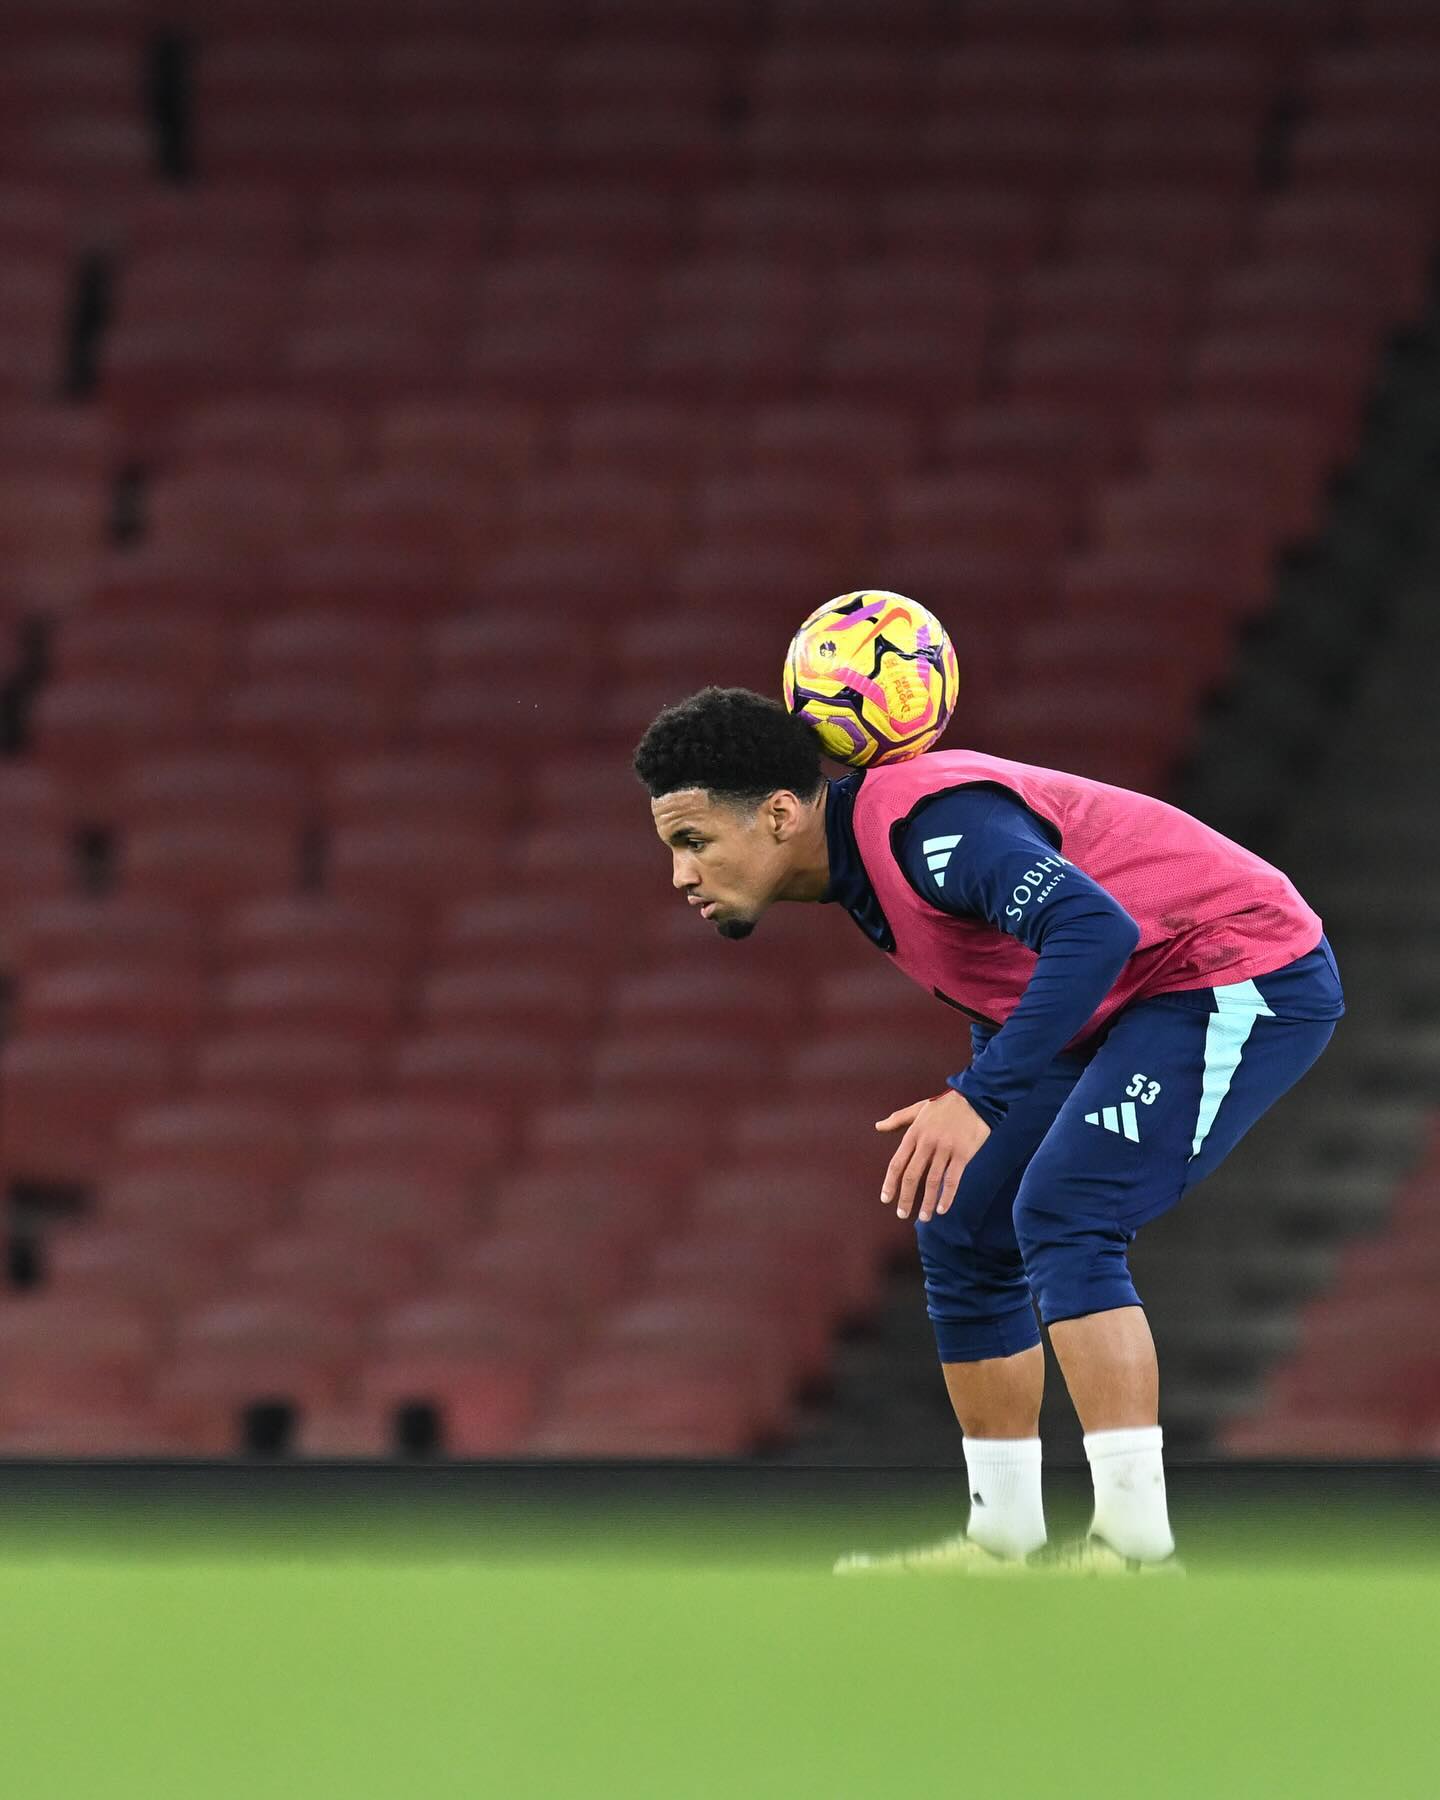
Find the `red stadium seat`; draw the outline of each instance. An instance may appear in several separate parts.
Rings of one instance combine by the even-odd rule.
[[[1348,10],[1340,0],[1237,0],[1154,0],[1154,24],[1165,37],[1176,39],[1197,38],[1213,46],[1228,43],[1251,46],[1273,58],[1331,39]]]
[[[1147,457],[1157,471],[1183,472],[1197,479],[1228,479],[1252,494],[1264,496],[1277,528],[1296,535],[1314,525],[1324,483],[1334,462],[1328,446],[1317,438],[1307,419],[1240,401],[1232,404],[1175,409],[1157,418],[1147,438]]]
[[[356,957],[325,962],[309,958],[235,966],[222,984],[218,998],[220,1012],[232,1028],[253,1031],[315,1033],[370,1042],[387,1037],[399,1014],[399,994],[393,977]]]
[[[347,1161],[328,1161],[300,1187],[298,1198],[298,1224],[303,1233],[370,1244],[381,1242],[395,1245],[403,1267],[474,1230],[479,1218],[473,1175],[462,1169],[409,1167],[399,1157],[386,1166],[372,1168],[364,1156],[353,1152]]]
[[[1367,271],[1389,291],[1400,311],[1411,314],[1423,301],[1430,244],[1430,210],[1423,196],[1390,192],[1384,185],[1367,193],[1346,189],[1283,193],[1258,212],[1254,232],[1258,256],[1266,263],[1276,259],[1330,264],[1341,253],[1349,266]]]
[[[1105,54],[1101,79],[1104,103],[1113,116],[1216,115],[1220,113],[1257,118],[1271,99],[1272,81],[1262,57],[1246,46],[1175,43],[1139,48],[1124,47]]]
[[[34,715],[35,750],[41,765],[86,794],[91,807],[102,806],[122,759],[190,748],[200,736],[202,695],[177,684],[99,676],[54,683],[38,697]]]
[[[495,209],[492,198],[465,184],[444,185],[419,177],[412,179],[378,179],[339,186],[325,194],[319,204],[316,228],[319,244],[334,252],[403,253],[463,260],[474,258],[490,242],[495,228]],[[401,43],[393,47],[396,54],[418,47]]]
[[[798,471],[816,477],[870,481],[908,469],[919,460],[920,435],[914,419],[903,408],[810,401],[756,407],[748,446],[752,464],[762,472]]]
[[[365,166],[371,145],[365,124],[344,105],[291,101],[288,96],[263,94],[249,102],[208,109],[198,136],[197,155],[208,177],[223,182],[281,184],[298,193],[330,186],[358,166]]]
[[[441,1440],[448,1455],[486,1457],[513,1455],[522,1448],[524,1430],[533,1416],[538,1387],[536,1369],[518,1361],[513,1349],[495,1350],[482,1347],[454,1349],[399,1348],[367,1362],[359,1376],[359,1389],[365,1405],[390,1409],[415,1405],[433,1406],[440,1414]]]
[[[1184,473],[1158,473],[1129,482],[1111,484],[1097,502],[1097,536],[1101,548],[1187,551],[1198,557],[1208,555],[1242,591],[1236,594],[1237,606],[1247,598],[1258,604],[1268,591],[1271,564],[1283,538],[1266,496],[1233,477],[1201,478]]]
[[[509,1182],[504,1215],[493,1217],[489,1228],[446,1258],[445,1282],[456,1294],[498,1299],[513,1291],[523,1310],[547,1305],[565,1312],[572,1302],[581,1314],[613,1299],[630,1276],[637,1258],[644,1258],[638,1208],[609,1204],[612,1195],[571,1181],[567,1197],[558,1205],[546,1204],[545,1190],[534,1179]],[[532,1204],[523,1214],[517,1212],[516,1202],[523,1191]]]
[[[1287,328],[1257,326],[1210,333],[1196,348],[1189,362],[1188,391],[1194,401],[1248,402],[1275,406],[1309,418],[1328,443],[1342,444],[1356,428],[1372,371],[1371,345],[1347,331],[1311,331],[1300,336]]]
[[[9,558],[40,557],[62,552],[75,557],[100,550],[105,525],[103,489],[85,474],[66,479],[54,474],[42,475],[24,471],[0,477],[0,550]]]
[[[14,1299],[0,1311],[0,1348],[10,1369],[24,1370],[24,1380],[8,1383],[2,1410],[8,1423],[37,1425],[61,1409],[73,1415],[78,1405],[101,1410],[139,1402],[160,1344],[156,1328],[142,1307],[88,1296],[72,1298],[28,1297]]]
[[[182,1153],[171,1168],[162,1161],[150,1167],[105,1178],[98,1191],[98,1210],[104,1229],[146,1243],[163,1243],[182,1268],[190,1260],[214,1258],[227,1283],[233,1275],[235,1247],[241,1241],[262,1236],[284,1221],[289,1208],[288,1186],[283,1172],[256,1173],[244,1165],[222,1173],[209,1173]],[[65,1241],[82,1244],[83,1235]]]
[[[237,398],[198,408],[175,421],[174,448],[175,460],[192,469],[248,471],[258,466],[272,472],[283,471],[293,480],[320,491],[334,481],[356,456],[353,426],[340,409],[307,403],[281,395]]]
[[[59,267],[76,246],[76,224],[74,198],[62,186],[40,175],[27,179],[6,174],[0,182],[0,231],[16,254],[48,259],[52,266]]]
[[[242,899],[293,890],[298,883],[299,847],[295,833],[283,826],[189,823],[141,826],[127,833],[122,852],[122,879],[127,897],[173,901],[195,909],[234,904]]]
[[[564,429],[564,455],[572,469],[627,478],[659,478],[671,483],[679,472],[701,473],[733,465],[738,462],[744,429],[744,418],[728,409],[708,408],[702,421],[692,408],[662,399],[622,399],[592,403],[577,409]]]
[[[65,820],[66,806],[63,791],[58,782],[47,772],[10,761],[0,765],[0,828],[7,836],[61,831]]]
[[[532,468],[540,455],[546,423],[540,410],[526,405],[482,405],[466,400],[433,400],[396,404],[380,414],[373,443],[380,462],[392,468],[453,476],[463,474],[472,480],[517,476]]]
[[[460,367],[460,342],[456,334],[411,335],[382,320],[362,320],[298,325],[287,337],[280,360],[287,384],[315,400],[337,404],[359,400],[373,404],[391,403],[412,394],[439,393],[452,387]]]
[[[134,901],[116,897],[35,899],[32,895],[11,910],[7,920],[7,946],[14,967],[32,976],[94,958],[131,958],[150,962],[166,960],[181,968],[197,965],[201,955],[197,920],[183,909],[162,903]]]
[[[678,228],[675,203],[665,196],[624,186],[581,186],[571,181],[519,185],[512,193],[511,208],[514,247],[527,253],[563,251],[566,255],[589,251],[634,261],[638,259],[658,260],[668,257],[677,246]]]
[[[697,967],[691,959],[620,977],[610,986],[609,1009],[617,1031],[671,1027],[699,1009],[706,1015],[707,1029],[735,1033],[750,1030],[762,1038],[783,1032],[787,1022],[800,1015],[799,997],[794,982],[775,981],[769,972]]]
[[[594,976],[594,943],[611,942],[622,951],[633,943],[632,894],[608,886],[574,895],[556,891],[553,883],[531,880],[507,883],[503,891],[468,897],[443,910],[434,933],[435,955],[456,959],[482,960],[496,967],[549,967],[587,982]],[[637,957],[644,946],[634,946]]]
[[[591,1162],[581,1165],[563,1151],[557,1163],[530,1161],[521,1172],[498,1175],[491,1197],[488,1226],[497,1237],[523,1240],[540,1252],[551,1237],[580,1241],[598,1240],[602,1260],[616,1253],[632,1260],[647,1255],[651,1232],[674,1211],[683,1191],[668,1185],[653,1187],[636,1182],[626,1174]],[[668,1183],[676,1166],[673,1158],[663,1171]]]
[[[1175,110],[1159,106],[1147,112],[1112,119],[1097,135],[1094,151],[1097,186],[1125,179],[1135,168],[1144,168],[1147,179],[1201,187],[1216,195],[1243,196],[1252,188],[1261,142],[1261,120],[1254,115],[1236,114],[1228,103],[1218,111],[1186,116],[1183,130],[1177,130]]]
[[[134,255],[183,249],[195,254],[206,249],[232,257],[269,258],[277,263],[291,262],[299,256],[306,223],[301,198],[283,185],[258,186],[206,181],[202,189],[152,186],[135,197],[124,210],[123,240]]]
[[[334,682],[338,680],[384,704],[399,705],[412,691],[418,676],[413,630],[379,617],[356,617],[330,610],[293,612],[253,624],[241,648],[246,672],[254,680]]]
[[[199,96],[206,109],[232,110],[281,93],[298,105],[320,102],[339,107],[356,95],[355,71],[350,57],[335,54],[335,48],[302,36],[226,34],[222,31],[218,41],[209,47],[197,70]]]
[[[90,1298],[103,1303],[116,1301],[147,1308],[161,1317],[176,1307],[219,1293],[233,1278],[233,1267],[216,1240],[193,1236],[179,1239],[170,1231],[137,1229],[122,1224],[54,1234],[46,1253],[47,1288],[58,1299]]]
[[[831,1331],[844,1310],[834,1267],[818,1266],[811,1243],[783,1245],[762,1238],[738,1239],[726,1223],[707,1231],[691,1229],[681,1238],[662,1244],[648,1273],[649,1290],[679,1302],[729,1303],[739,1312],[777,1319],[782,1325],[785,1359],[801,1381],[818,1380],[829,1364]]]
[[[507,1134],[503,1115],[472,1102],[463,1105],[398,1098],[358,1102],[335,1109],[324,1123],[323,1142],[327,1158],[364,1158],[377,1170],[398,1167],[427,1174],[441,1172],[477,1175],[495,1166],[500,1159]]]
[[[779,1430],[796,1375],[785,1354],[785,1334],[781,1322],[752,1311],[742,1312],[718,1296],[710,1298],[639,1298],[609,1314],[590,1352],[597,1370],[610,1357],[623,1352],[668,1367],[673,1376],[689,1362],[725,1368],[746,1399],[755,1431],[772,1435]]]
[[[401,1096],[460,1102],[478,1092],[502,1106],[514,1106],[573,1085],[585,1060],[585,1046],[577,1044],[565,1020],[539,1019],[523,1031],[517,1028],[444,1027],[398,1041],[388,1066],[395,1093]]]
[[[172,688],[211,689],[219,676],[229,646],[222,621],[168,608],[162,610],[122,614],[100,614],[67,619],[56,637],[56,674],[64,681],[98,681],[107,677],[163,684]]]
[[[358,1331],[341,1309],[323,1310],[312,1300],[264,1292],[220,1299],[181,1313],[175,1321],[174,1358],[156,1377],[153,1392],[161,1406],[223,1401],[235,1407],[276,1400],[304,1406],[333,1403],[354,1366],[360,1343]]]
[[[121,1121],[136,1108],[157,1101],[171,1090],[175,1077],[174,1053],[166,1044],[140,1032],[93,1032],[54,1029],[10,1038],[0,1053],[0,1155],[9,1174],[61,1181],[92,1179],[102,1167]]]
[[[345,963],[354,970],[390,976],[408,970],[416,955],[417,921],[404,913],[362,901],[348,902],[316,895],[264,899],[248,902],[225,913],[216,924],[216,946],[222,958],[235,962],[302,960]]]
[[[1086,419],[1098,441],[1126,442],[1146,415],[1164,401],[1174,384],[1173,349],[1163,338],[1140,337],[1120,331],[1080,328],[1036,332],[1016,342],[1010,362],[1010,392],[1016,400],[1044,404],[1059,412],[1069,410]]]
[[[1146,261],[1099,259],[1039,268],[1023,278],[1017,286],[1015,325],[1021,337],[1058,330],[1129,330],[1150,340],[1176,341],[1194,304],[1181,277]]]
[[[683,1023],[642,1025],[637,1021],[615,1038],[600,1041],[591,1064],[597,1096],[645,1096],[658,1104],[670,1098],[682,1099],[695,1092],[703,1092],[717,1110],[746,1099],[760,1099],[774,1086],[779,1068],[775,1045],[757,1041],[753,1031],[734,1029],[727,1035],[708,1029],[703,1038]]]
[[[838,327],[823,346],[820,359],[822,378],[833,391],[847,399],[952,409],[975,399],[979,395],[985,347],[982,321],[962,320],[958,326],[913,324],[901,337],[887,324]]]
[[[759,183],[837,181],[862,194],[887,187],[915,163],[920,121],[915,115],[897,120],[883,115],[872,117],[840,108],[821,110],[772,109],[753,118],[745,129],[742,147],[744,161]]]
[[[311,805],[305,782],[283,763],[238,753],[215,752],[147,758],[126,768],[117,785],[113,813],[133,829],[199,824],[266,831],[280,825],[297,836]]]
[[[273,1028],[252,1028],[215,1036],[200,1044],[195,1053],[196,1091],[232,1099],[316,1106],[372,1090],[378,1082],[380,1058],[372,1046],[338,1034]]]
[[[164,1044],[183,1045],[201,1030],[209,1010],[209,988],[198,972],[170,956],[145,966],[134,959],[121,962],[90,960],[50,972],[33,974],[21,989],[19,1018],[21,1031],[39,1035],[53,1032],[134,1033]]]
[[[1310,67],[1306,84],[1310,100],[1322,118],[1412,119],[1423,126],[1440,111],[1440,65],[1433,56],[1417,55],[1414,48],[1383,37],[1376,44],[1362,49],[1351,46],[1317,55]]]
[[[496,773],[494,767],[459,756],[434,753],[423,755],[372,757],[341,762],[329,772],[324,800],[325,814],[335,827],[377,827],[406,824],[462,831],[473,829],[477,820],[498,820],[505,795],[495,795]]]
[[[515,526],[519,542],[585,545],[597,551],[613,544],[631,556],[644,553],[660,554],[673,544],[677,530],[676,499],[669,485],[636,477],[581,473],[533,477],[520,485],[515,496]]]
[[[255,754],[276,756],[312,769],[330,760],[337,744],[350,753],[383,749],[396,737],[402,701],[396,693],[358,687],[353,680],[337,676],[299,674],[264,676],[238,682],[228,690],[220,710],[222,731],[229,746]]]
[[[283,605],[318,611],[343,611],[356,616],[433,613],[456,608],[462,601],[465,586],[448,547],[436,555],[433,546],[413,546],[406,552],[382,551],[374,545],[337,543],[328,546],[290,549],[279,562],[274,587],[275,598]]]
[[[1008,41],[1021,44],[1085,47],[1123,41],[1132,22],[1132,0],[1015,0],[972,0],[966,16],[967,30],[978,39]]]
[[[689,1099],[659,1108],[647,1099],[616,1095],[604,1102],[555,1102],[538,1108],[529,1119],[528,1141],[530,1148],[553,1164],[568,1157],[587,1169],[623,1170],[630,1162],[653,1169],[664,1166],[679,1173],[692,1171],[702,1161],[708,1146],[720,1136],[724,1121],[700,1109]]]
[[[0,1455],[38,1459],[165,1458],[226,1455],[235,1449],[235,1434],[224,1419],[201,1416],[175,1420],[140,1405],[118,1407],[62,1397],[63,1411],[30,1422],[0,1425]]]
[[[239,1282],[256,1291],[311,1300],[324,1310],[364,1311],[413,1291],[427,1274],[429,1260],[414,1241],[408,1244],[389,1236],[367,1236],[349,1229],[342,1234],[304,1229],[269,1235],[251,1245],[244,1257]]]
[[[703,253],[765,256],[781,252],[817,268],[840,262],[860,252],[865,222],[850,197],[818,184],[758,182],[735,188],[723,187],[697,195],[696,235]]]
[[[304,326],[380,324],[394,330],[411,330],[433,337],[459,337],[464,303],[463,272],[452,262],[434,257],[398,259],[392,253],[351,252],[318,257],[305,265],[296,296],[297,316]]]
[[[297,1180],[312,1158],[314,1130],[301,1114],[283,1105],[201,1099],[149,1106],[129,1114],[117,1141],[114,1168],[128,1175],[164,1174],[173,1178],[183,1174],[206,1181],[239,1178],[270,1185]]]
[[[586,1032],[599,1013],[600,978],[582,969],[570,970],[552,966],[486,962],[441,965],[433,969],[423,984],[418,1003],[422,1023],[438,1030],[515,1027],[523,1031],[532,1023],[546,1022],[574,1033]]]
[[[299,540],[314,530],[321,513],[314,486],[283,474],[209,470],[178,475],[156,483],[150,495],[150,527],[156,541],[174,546],[197,545],[218,548],[235,555],[261,554]]]
[[[735,1456],[753,1449],[759,1432],[748,1396],[732,1372],[714,1364],[657,1367],[627,1352],[598,1361],[588,1357],[583,1368],[566,1374],[523,1444],[527,1453],[550,1457],[600,1457]]]
[[[947,546],[960,557],[972,551],[993,552],[1023,551],[1038,557],[1056,557],[1065,547],[1068,535],[1066,509],[1057,492],[1044,481],[1022,479],[1016,475],[956,474],[904,477],[893,485],[887,497],[886,514],[891,542],[907,546]]]
[[[666,192],[680,184],[702,184],[733,175],[741,159],[733,134],[710,112],[698,110],[668,94],[658,93],[639,106],[626,98],[600,101],[559,116],[547,138],[546,151],[552,167],[587,179],[655,185]]]
[[[1162,261],[1176,272],[1197,274],[1217,267],[1232,255],[1239,240],[1243,216],[1233,197],[1220,195],[1204,184],[1184,189],[1157,183],[1137,174],[1112,186],[1094,188],[1075,202],[1068,211],[1062,237],[1067,251],[1077,257]]]
[[[8,405],[0,419],[0,480],[19,475],[54,477],[59,484],[88,482],[99,492],[118,466],[120,452],[111,421],[94,411],[39,401],[32,406]],[[55,321],[50,314],[47,326]]]
[[[750,543],[762,550],[771,545],[788,546],[799,551],[857,556],[870,530],[869,492],[855,479],[843,484],[834,473],[827,477],[807,472],[771,469],[756,475],[715,475],[700,484],[694,496],[695,517],[700,536],[735,550]]]
[[[395,905],[440,904],[460,894],[481,891],[497,882],[500,853],[484,816],[471,820],[471,828],[462,834],[451,825],[428,823],[340,827],[331,836],[329,860],[329,887],[337,897]]]
[[[721,674],[727,683],[763,689],[770,685],[784,652],[785,631],[779,624],[738,612],[727,623],[723,672],[718,668],[715,620],[696,613],[678,613],[671,607],[661,614],[635,616],[625,624],[612,648],[616,681],[649,687],[662,672],[672,681],[697,688]],[[582,757],[572,756],[558,768],[564,771],[563,787],[551,776],[536,822],[551,823],[562,818],[613,818],[621,827],[633,827],[637,794],[633,771],[615,764],[591,762],[587,771]]]
[[[803,266],[791,266],[772,258],[761,262],[744,258],[689,261],[664,275],[658,287],[660,321],[667,326],[723,325],[744,322],[757,326],[795,326],[814,316],[822,291],[820,275]]]

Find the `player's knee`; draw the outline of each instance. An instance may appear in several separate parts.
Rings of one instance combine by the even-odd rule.
[[[924,1278],[927,1305],[941,1362],[972,1362],[1015,1354],[1040,1341],[1022,1259],[1017,1248],[980,1246],[949,1229],[943,1218],[916,1229]]]
[[[1088,1217],[1078,1208],[1021,1194],[1015,1213],[1016,1233],[1030,1288],[1045,1324],[1138,1303],[1128,1266],[1127,1253],[1132,1234],[1105,1218]]]

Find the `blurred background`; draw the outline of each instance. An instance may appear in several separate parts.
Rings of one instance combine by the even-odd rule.
[[[1440,210],[1440,11],[1426,0],[608,0],[7,0],[0,26],[0,1175],[4,1204],[0,1454],[406,1457],[743,1456],[804,1463],[959,1463],[908,1229],[879,1207],[873,1119],[964,1064],[964,1031],[869,951],[843,914],[777,911],[744,949],[716,941],[674,897],[628,753],[655,709],[712,680],[775,691],[789,633],[820,599],[865,585],[913,592],[950,627],[964,678],[951,740],[1163,794],[1283,865],[1326,918],[1352,1004],[1327,1058],[1214,1179],[1144,1237],[1134,1262],[1161,1346],[1167,1443],[1181,1455],[1439,1455],[1440,952],[1434,937],[1440,339],[1432,278]],[[1079,1441],[1054,1378],[1045,1429],[1057,1452]]]

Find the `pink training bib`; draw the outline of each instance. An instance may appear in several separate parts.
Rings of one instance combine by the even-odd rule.
[[[1017,1006],[1037,959],[1033,950],[985,921],[960,919],[931,906],[910,885],[891,848],[894,832],[925,799],[950,789],[977,784],[999,785],[1017,795],[1060,839],[1054,856],[1037,858],[1005,908],[1016,920],[1042,899],[1065,864],[1070,862],[1107,890],[1140,926],[1140,942],[1106,997],[1071,1043],[1081,1043],[1128,1001],[1157,994],[1238,982],[1272,972],[1316,947],[1323,923],[1282,872],[1186,813],[1152,797],[1061,772],[963,750],[933,753],[867,771],[856,793],[852,817],[858,852],[895,937],[894,961],[915,981],[985,1022],[1002,1024]]]

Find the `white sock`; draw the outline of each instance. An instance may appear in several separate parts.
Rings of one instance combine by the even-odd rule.
[[[971,1498],[967,1536],[998,1557],[1022,1559],[1046,1542],[1041,1485],[1041,1441],[1038,1437],[1020,1440],[988,1440],[965,1436],[963,1444]]]
[[[1120,1555],[1142,1561],[1161,1561],[1175,1550],[1169,1523],[1162,1455],[1162,1429],[1158,1426],[1087,1433],[1083,1441],[1094,1484],[1095,1507],[1091,1530]]]

